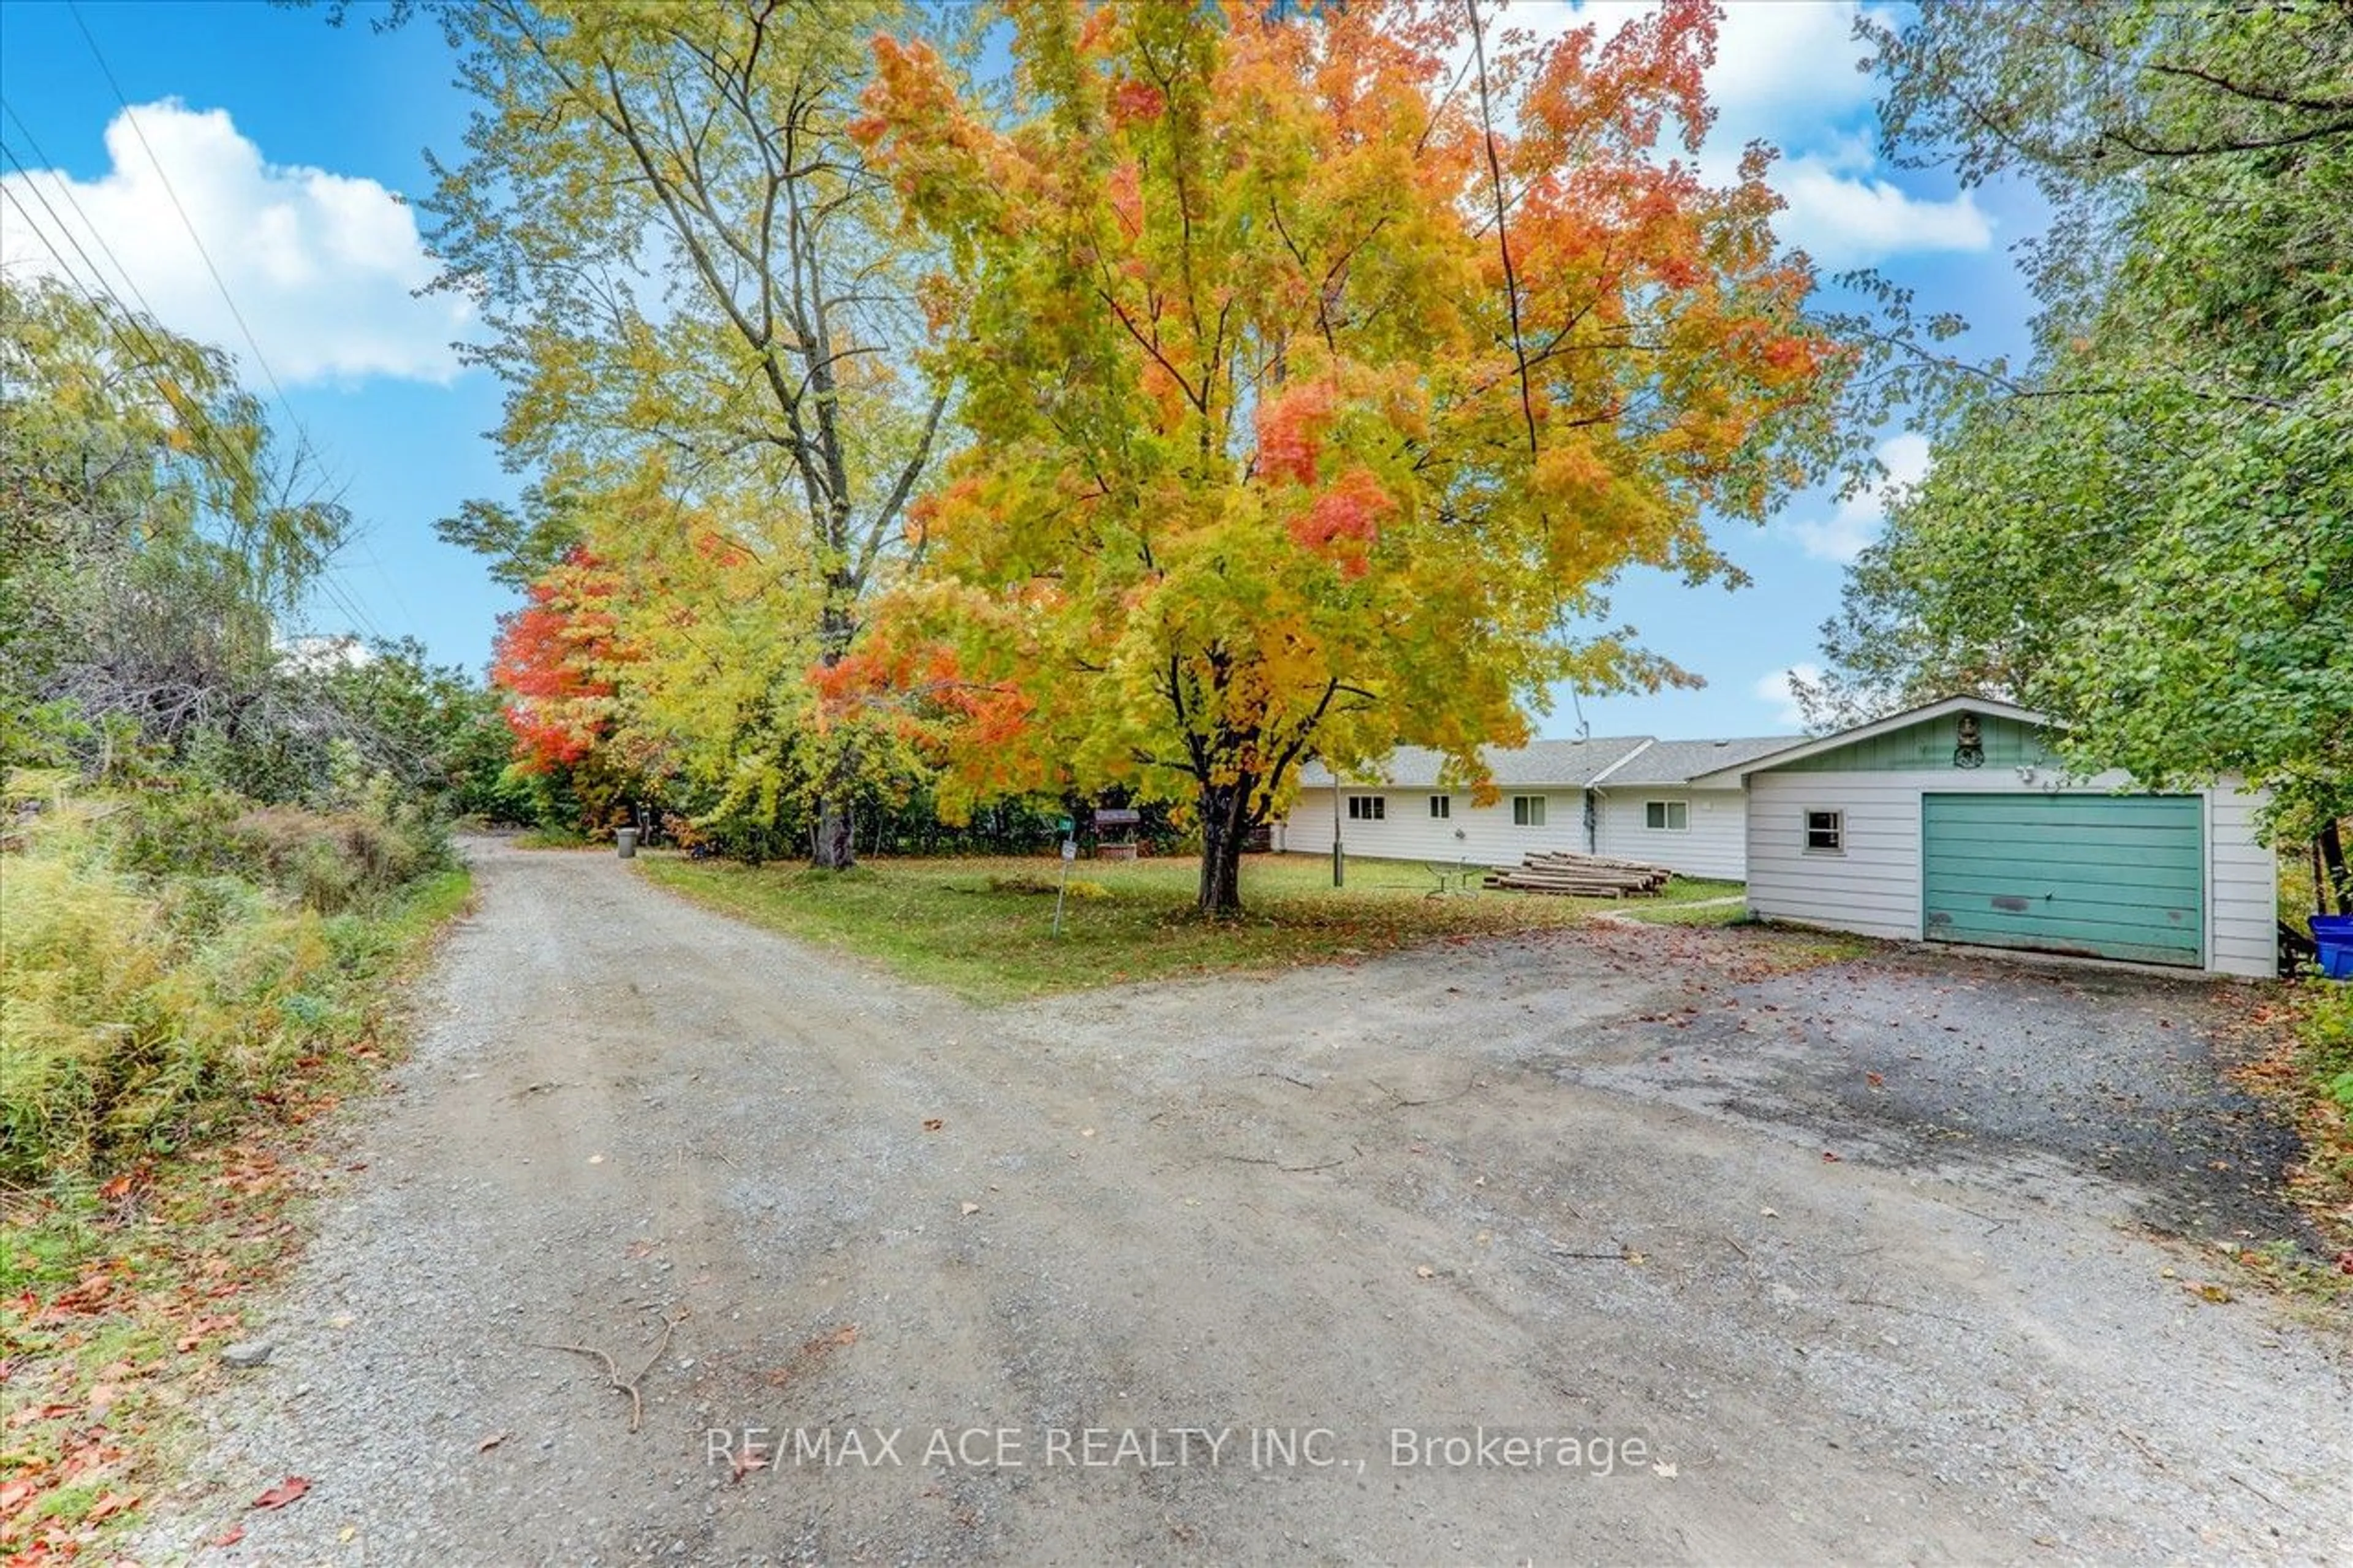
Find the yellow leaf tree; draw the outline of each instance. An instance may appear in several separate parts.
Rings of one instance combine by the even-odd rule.
[[[1202,836],[1201,910],[1237,910],[1240,846],[1283,803],[1309,756],[1353,765],[1404,742],[1441,747],[1476,782],[1481,743],[1518,743],[1550,683],[1603,689],[1688,678],[1615,633],[1585,634],[1614,574],[1638,562],[1702,579],[1733,574],[1706,535],[1707,514],[1757,515],[1810,469],[1839,360],[1803,317],[1810,269],[1776,251],[1761,150],[1721,189],[1659,149],[1662,135],[1697,145],[1715,14],[1682,0],[1604,38],[1590,26],[1547,38],[1500,31],[1468,4],[1087,5],[1040,0],[1011,5],[1017,110],[996,129],[926,46],[882,40],[859,137],[945,255],[940,351],[975,439],[913,516],[932,579],[902,614],[955,648],[958,679],[1012,694],[1022,721],[961,751],[956,775],[970,792],[1110,784],[1190,804]]]

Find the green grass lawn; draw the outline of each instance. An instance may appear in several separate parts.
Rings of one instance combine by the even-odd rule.
[[[1052,934],[1058,862],[1050,858],[877,859],[842,875],[794,867],[749,868],[658,855],[638,860],[649,879],[716,910],[790,935],[877,959],[900,974],[990,1003],[1118,983],[1234,970],[1268,970],[1391,951],[1448,937],[1574,926],[1595,910],[1693,901],[1738,892],[1738,884],[1677,879],[1662,900],[1588,900],[1491,891],[1431,899],[1434,879],[1419,862],[1351,860],[1344,890],[1332,889],[1328,858],[1312,855],[1249,857],[1243,864],[1241,919],[1210,924],[1194,914],[1198,863],[1191,858],[1122,862],[1081,861],[1072,867],[1062,935]]]

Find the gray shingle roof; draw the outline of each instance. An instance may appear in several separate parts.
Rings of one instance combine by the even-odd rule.
[[[1703,774],[1737,764],[1796,745],[1806,738],[1800,734],[1719,740],[1660,741],[1635,756],[1602,782],[1606,790],[1630,785],[1679,784]]]
[[[1636,736],[1568,741],[1540,741],[1519,750],[1487,749],[1482,752],[1496,785],[1582,788],[1598,774],[1643,744],[1646,737]],[[1436,789],[1444,753],[1425,748],[1404,746],[1392,752],[1384,764],[1349,770],[1349,784],[1377,783],[1395,787]],[[1301,784],[1307,787],[1330,787],[1331,771],[1320,762],[1309,763],[1301,773]]]
[[[1804,736],[1788,735],[1735,739],[1662,742],[1647,736],[1599,737],[1573,741],[1540,741],[1516,750],[1488,748],[1482,754],[1498,787],[1584,788],[1607,771],[1602,786],[1680,784],[1695,776],[1738,764],[1799,743]],[[1438,789],[1443,753],[1425,748],[1403,746],[1379,765],[1349,770],[1347,784],[1412,789]],[[1299,778],[1303,787],[1330,787],[1331,771],[1319,761],[1304,765]]]

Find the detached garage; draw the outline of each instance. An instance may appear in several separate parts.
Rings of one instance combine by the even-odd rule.
[[[2221,785],[2195,795],[2130,793],[2122,775],[2068,781],[2044,742],[2052,723],[2043,716],[2000,702],[1957,698],[1759,757],[1694,784],[1738,782],[1744,790],[1751,913],[1890,938],[2030,950],[2262,977],[2275,973],[2275,860],[2251,833],[2259,797]]]

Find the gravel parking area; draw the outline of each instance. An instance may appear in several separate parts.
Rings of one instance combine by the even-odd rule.
[[[2291,1241],[2318,1258],[2322,1243],[2283,1194],[2283,1177],[2300,1150],[2293,1131],[2227,1079],[2235,987],[2079,965],[2053,966],[1914,949],[1735,984],[1709,984],[1674,1009],[1621,1026],[1561,1068],[1574,1080],[1718,1111],[1821,1142],[1845,1156],[1968,1178],[2044,1182],[2053,1163],[2069,1177],[2115,1184],[2104,1197],[2154,1230],[2194,1239]]]
[[[1887,958],[1804,971],[1770,934],[1615,929],[1451,946],[1349,966],[1092,993],[980,1010],[669,900],[608,857],[475,848],[482,905],[445,954],[399,1090],[357,1114],[317,1239],[263,1326],[269,1362],[229,1376],[186,1491],[162,1511],[145,1555],[242,1563],[1297,1562],[2345,1561],[2353,1397],[2346,1349],[2260,1299],[2214,1305],[2182,1289],[2185,1255],[2129,1223],[2167,1195],[2162,1135],[2109,1131],[2203,1104],[2196,1047],[2150,1054],[2205,1026],[2192,991]],[[2058,1044],[2122,1032],[2121,1043],[2037,1079]],[[281,1510],[246,1505],[288,1474],[312,1484]]]

